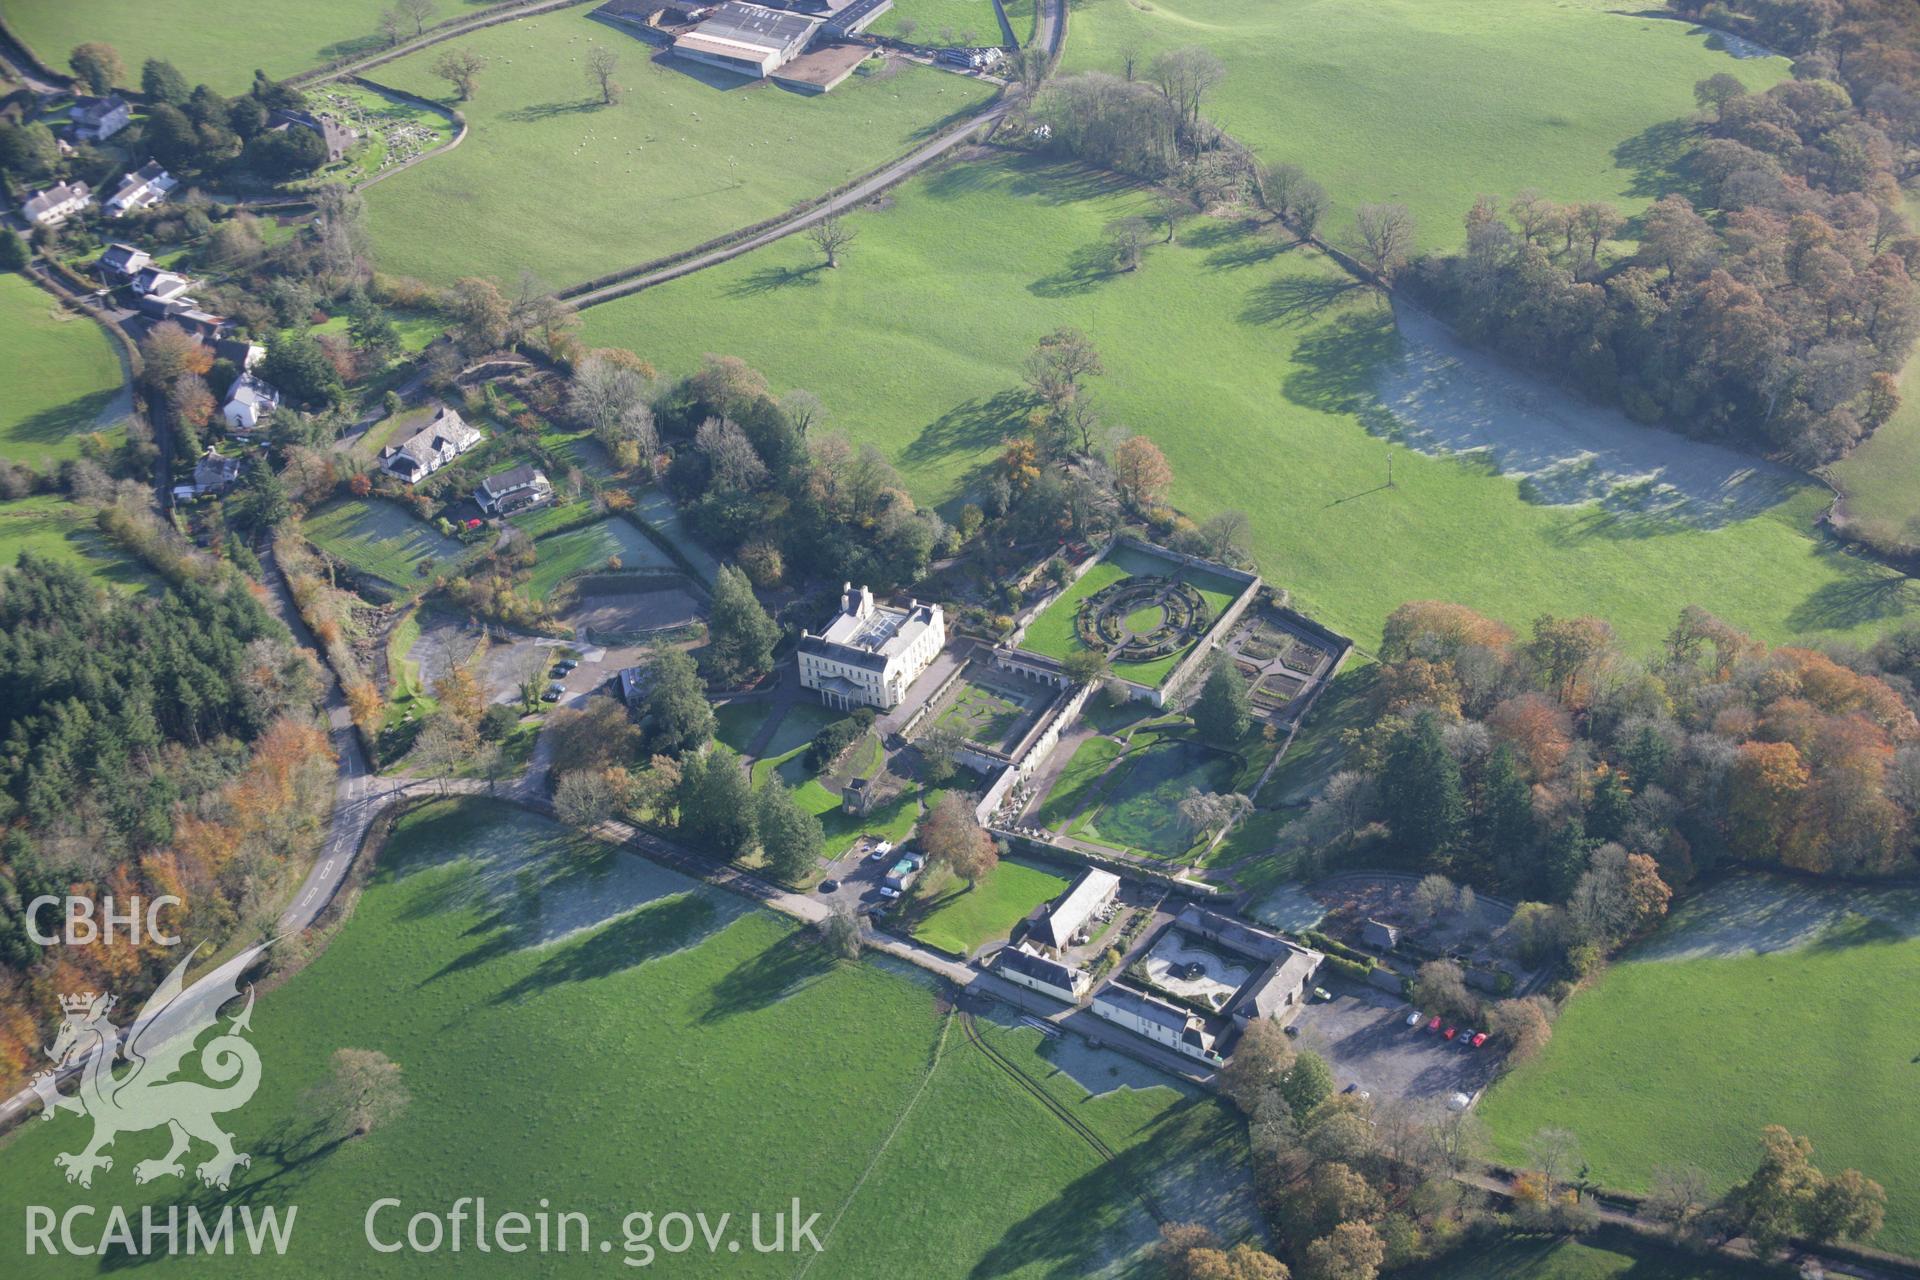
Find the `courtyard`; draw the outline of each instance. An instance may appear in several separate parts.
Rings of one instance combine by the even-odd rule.
[[[1225,1007],[1254,973],[1253,966],[1244,960],[1233,959],[1176,929],[1168,929],[1139,963],[1149,984],[1171,994],[1207,1005],[1217,1012]]]

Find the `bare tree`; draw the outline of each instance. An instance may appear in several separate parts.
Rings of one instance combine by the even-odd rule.
[[[403,1082],[401,1067],[376,1050],[341,1048],[332,1055],[328,1077],[302,1095],[302,1103],[320,1130],[340,1140],[363,1136],[403,1113],[410,1101],[410,1094]]]
[[[471,100],[480,73],[488,64],[488,58],[471,49],[449,49],[442,52],[433,63],[431,69],[434,75],[448,81],[455,89],[459,101]]]
[[[1356,211],[1352,252],[1366,265],[1384,279],[1390,279],[1405,263],[1413,247],[1414,221],[1409,209],[1399,204],[1365,204]]]
[[[899,39],[904,42],[911,43],[919,25],[917,21],[910,17],[904,17],[896,24],[895,31]]]
[[[826,268],[835,269],[839,264],[839,253],[856,238],[856,232],[844,223],[838,214],[829,214],[811,227],[807,233],[809,239],[824,255]]]
[[[1119,53],[1124,81],[1131,82],[1136,79],[1140,57],[1140,49],[1137,41],[1129,39],[1122,44]]]
[[[1559,1127],[1543,1127],[1535,1132],[1529,1140],[1528,1149],[1531,1166],[1543,1176],[1549,1199],[1578,1162],[1578,1138],[1572,1131]]]
[[[813,427],[823,422],[828,415],[825,405],[814,393],[802,388],[795,388],[781,398],[780,406],[790,424],[804,438]]]
[[[1697,1217],[1710,1202],[1710,1183],[1704,1171],[1693,1165],[1677,1166],[1657,1166],[1653,1171],[1651,1192],[1646,1203],[1648,1214],[1668,1226],[1676,1235],[1686,1235]]]
[[[396,11],[407,20],[414,24],[416,37],[424,32],[424,27],[435,11],[434,0],[397,0]]]
[[[386,40],[390,48],[397,45],[403,37],[407,22],[406,16],[397,6],[382,11],[378,18],[377,29]]]
[[[1135,271],[1141,263],[1150,230],[1147,220],[1139,216],[1127,216],[1110,221],[1105,229],[1114,269],[1123,272]]]
[[[765,464],[742,429],[729,419],[709,417],[696,430],[694,445],[707,457],[715,486],[722,490],[739,491],[751,490],[767,477]]]
[[[1198,123],[1204,95],[1224,79],[1227,70],[1216,55],[1203,48],[1191,46],[1165,52],[1155,57],[1149,67],[1149,74],[1175,112],[1182,128],[1191,131]]]
[[[1165,234],[1164,242],[1170,244],[1175,243],[1179,221],[1193,212],[1192,203],[1185,194],[1171,187],[1164,186],[1156,189],[1153,198],[1153,207],[1156,216],[1163,226]]]
[[[620,91],[612,78],[618,67],[618,58],[611,48],[601,45],[597,45],[587,56],[587,74],[590,81],[598,84],[603,105],[610,105],[617,101]]]
[[[857,960],[864,944],[859,918],[848,904],[840,904],[827,916],[818,922],[816,926],[822,944],[829,953],[840,959]]]

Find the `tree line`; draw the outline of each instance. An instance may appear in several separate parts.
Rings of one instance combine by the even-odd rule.
[[[315,828],[330,791],[332,752],[314,716],[320,689],[317,669],[235,575],[204,583],[185,575],[139,597],[106,594],[71,567],[25,554],[0,576],[0,936],[0,1089],[11,1089],[40,1059],[37,1036],[57,1013],[57,993],[88,988],[132,992],[172,967],[167,949],[119,938],[111,945],[43,949],[30,937],[25,905],[40,894],[111,894],[122,904],[137,895],[175,894],[185,901],[174,922],[187,942],[221,944],[241,928],[262,926],[277,876]],[[40,931],[58,932],[59,922],[43,909]]]

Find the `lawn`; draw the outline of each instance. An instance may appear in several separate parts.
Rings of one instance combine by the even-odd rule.
[[[298,184],[304,188],[314,184],[334,182],[357,184],[447,143],[454,135],[455,123],[442,113],[410,100],[352,83],[330,82],[307,92],[309,108],[340,119],[361,138],[338,163],[326,165]]]
[[[1121,50],[1136,49],[1144,69],[1158,50],[1197,45],[1212,50],[1228,70],[1204,109],[1268,163],[1296,162],[1326,187],[1333,199],[1324,225],[1343,234],[1357,204],[1403,202],[1414,212],[1422,248],[1452,248],[1464,238],[1460,220],[1481,192],[1504,197],[1531,186],[1555,200],[1610,200],[1628,212],[1648,205],[1666,181],[1665,166],[1685,139],[1683,120],[1694,112],[1694,82],[1724,71],[1759,89],[1788,76],[1785,58],[1735,59],[1683,23],[1615,12],[1610,0],[1377,0],[1363,5],[1336,0],[1174,0],[1090,0],[1075,11],[1062,69],[1121,72]]]
[[[967,1044],[928,984],[879,964],[835,965],[788,922],[639,860],[573,839],[551,822],[475,801],[434,803],[403,818],[349,924],[310,967],[258,1003],[251,1021],[264,1081],[249,1106],[221,1117],[253,1159],[221,1202],[298,1207],[297,1230],[276,1275],[415,1275],[424,1259],[370,1250],[362,1222],[377,1195],[442,1210],[460,1195],[484,1196],[494,1213],[540,1205],[587,1214],[594,1234],[621,1248],[621,1219],[635,1209],[735,1214],[786,1209],[797,1196],[827,1250],[811,1271],[832,1277],[929,1276],[1085,1274],[1151,1239],[1154,1224],[1090,1150]],[[1053,1082],[1117,1148],[1141,1147],[1130,1163],[1238,1168],[1233,1125],[1217,1105],[1151,1077],[1143,1088]],[[51,1157],[82,1142],[86,1123],[70,1118],[22,1130],[0,1169],[0,1198],[63,1207],[108,1196],[139,1219],[139,1204],[174,1202],[179,1182],[133,1183],[131,1164],[164,1148],[162,1135],[123,1133],[91,1193],[64,1182]],[[401,1117],[343,1145],[314,1141],[298,1104],[340,1047],[381,1050],[401,1066],[412,1101]],[[154,1275],[251,1275],[258,1261],[217,1256],[153,1261]],[[803,1259],[742,1250],[723,1264],[727,1275],[792,1277]],[[606,1256],[576,1253],[541,1258],[542,1275],[607,1275]],[[467,1248],[461,1273],[524,1275],[525,1261]],[[98,1258],[35,1262],[41,1276],[97,1274]],[[1036,1076],[1049,1069],[1033,1039],[1007,1043]],[[1136,1076],[1128,1060],[1100,1054],[1097,1061]]]
[[[1191,851],[1194,841],[1177,808],[1190,789],[1216,793],[1231,792],[1240,763],[1236,756],[1187,740],[1150,733],[1136,734],[1128,752],[1097,794],[1097,807],[1086,810],[1071,831],[1079,837],[1160,858],[1177,859]]]
[[[313,544],[365,574],[388,584],[400,595],[407,594],[425,582],[435,566],[461,557],[467,548],[416,518],[396,504],[378,499],[350,499],[322,505],[304,519],[303,532]]]
[[[1888,1194],[1887,1228],[1875,1243],[1909,1255],[1920,1249],[1920,1152],[1910,1138],[1920,1130],[1920,1093],[1916,1093],[1910,995],[1920,977],[1920,897],[1840,888],[1822,893],[1801,882],[1744,877],[1720,885],[1690,902],[1668,927],[1567,1004],[1544,1054],[1494,1087],[1479,1108],[1505,1159],[1520,1159],[1529,1136],[1543,1126],[1563,1126],[1576,1132],[1596,1182],[1645,1191],[1657,1166],[1691,1163],[1707,1171],[1717,1192],[1752,1172],[1761,1127],[1777,1122],[1813,1140],[1816,1163],[1830,1171],[1853,1166],[1884,1184]]]
[[[428,313],[391,311],[388,315],[394,325],[403,352],[411,354],[422,351],[446,331],[447,323],[443,318]],[[310,332],[317,335],[324,334],[346,336],[350,320],[347,315],[332,315],[325,323],[311,327]]]
[[[954,892],[942,898],[920,921],[912,936],[949,954],[968,955],[983,942],[1005,938],[1013,926],[1039,906],[1065,892],[1070,881],[1054,871],[1035,864],[1008,859],[1000,862],[990,874],[970,890],[960,882]]]
[[[0,272],[0,364],[7,372],[0,379],[0,460],[44,470],[61,461],[79,456],[81,439],[91,431],[117,431],[128,411],[121,366],[110,340],[94,321],[59,307],[52,297],[19,274]]]
[[[618,558],[621,571],[656,570],[670,571],[678,569],[671,559],[636,527],[624,518],[611,516],[584,527],[538,539],[534,544],[537,559],[527,588],[534,599],[546,599],[561,583],[583,574],[612,571],[611,559]]]
[[[944,120],[964,114],[987,100],[992,86],[908,64],[875,77],[857,77],[830,94],[809,96],[651,56],[652,47],[575,9],[491,27],[459,42],[490,59],[473,101],[459,105],[471,128],[461,146],[366,190],[374,249],[383,269],[443,283],[470,273],[510,278],[524,266],[551,285],[563,285],[674,253],[786,210],[906,151]],[[381,82],[438,101],[449,87],[430,72],[438,51],[428,50],[380,68]],[[603,107],[582,70],[594,47],[610,47],[620,59],[621,100]]]
[[[1622,1233],[1604,1232],[1587,1239],[1521,1236],[1498,1238],[1487,1244],[1472,1244],[1437,1261],[1395,1273],[1396,1280],[1740,1280],[1770,1273],[1747,1266],[1703,1258]]]
[[[1124,750],[1118,742],[1104,736],[1089,738],[1080,744],[1049,790],[1037,812],[1039,823],[1052,830],[1061,832],[1091,796],[1093,787]]]
[[[894,7],[866,29],[874,34],[902,38],[901,23],[910,21],[915,25],[911,40],[922,45],[1000,45],[1004,39],[991,0],[895,0]],[[1016,34],[1022,34],[1016,23]]]
[[[854,441],[879,446],[902,468],[917,501],[954,510],[1029,410],[1021,363],[1040,336],[1068,324],[1094,335],[1109,373],[1091,381],[1104,418],[1153,437],[1174,469],[1173,502],[1197,520],[1231,508],[1248,513],[1250,542],[1263,571],[1304,611],[1372,648],[1389,611],[1409,598],[1453,599],[1522,627],[1542,613],[1602,615],[1633,645],[1653,647],[1690,601],[1770,641],[1866,638],[1915,606],[1914,588],[1809,536],[1824,491],[1801,485],[1762,513],[1732,520],[1656,518],[1594,505],[1542,505],[1477,455],[1432,458],[1391,442],[1399,428],[1377,391],[1386,370],[1401,371],[1402,348],[1388,311],[1321,258],[1232,223],[1195,219],[1172,246],[1152,245],[1140,270],[1111,276],[1095,264],[1108,220],[1145,207],[1137,189],[1075,167],[1010,158],[956,164],[897,188],[888,207],[851,217],[859,237],[836,272],[810,271],[811,247],[792,237],[710,270],[587,311],[584,341],[634,349],[671,374],[692,370],[704,352],[734,353],[766,372],[778,393],[801,385],[819,394]],[[1442,415],[1471,412],[1471,405],[1440,405]],[[1391,456],[1395,488],[1381,486]]]
[[[133,592],[156,582],[143,566],[132,560],[98,532],[91,513],[56,494],[45,494],[0,503],[0,568],[12,568],[23,551],[71,565],[100,582]]]
[[[1124,546],[1116,548],[1066,589],[1039,614],[1029,626],[1020,647],[1060,659],[1084,648],[1075,626],[1080,603],[1106,587],[1134,575],[1172,576],[1179,567],[1159,556]],[[1152,662],[1119,662],[1112,667],[1117,676],[1151,687],[1157,686],[1193,648],[1191,644]],[[1238,595],[1237,584],[1210,573],[1190,570],[1180,574],[1183,580],[1192,583],[1206,600],[1211,618],[1218,618]],[[1146,608],[1129,615],[1128,622],[1145,621]]]
[[[661,489],[649,489],[638,498],[634,514],[686,559],[701,582],[711,585],[717,576],[719,562],[688,530],[671,498]]]
[[[64,70],[69,49],[87,40],[109,40],[126,68],[123,86],[138,89],[142,63],[150,57],[171,61],[191,84],[203,82],[228,95],[245,92],[257,67],[279,79],[350,54],[375,52],[386,44],[376,31],[384,0],[281,0],[271,5],[268,21],[258,0],[144,0],[134,5],[121,0],[22,0],[7,5],[5,17],[10,28],[51,68]],[[455,0],[439,5],[434,20],[446,20],[479,5]]]

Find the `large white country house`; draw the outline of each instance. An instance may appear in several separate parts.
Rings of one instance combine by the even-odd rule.
[[[865,704],[885,711],[899,704],[914,680],[937,657],[945,643],[944,613],[939,605],[912,601],[905,610],[875,603],[870,588],[864,586],[856,593],[849,582],[844,586],[840,612],[821,635],[803,631],[798,651],[802,687],[818,691],[826,704],[844,710]]]

